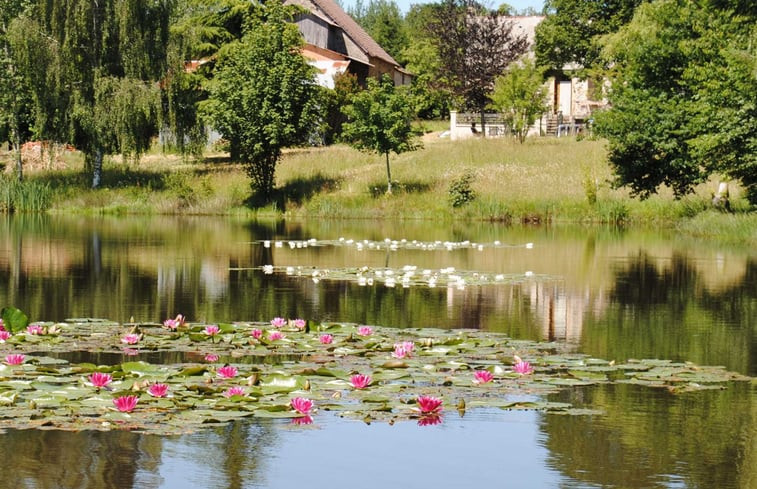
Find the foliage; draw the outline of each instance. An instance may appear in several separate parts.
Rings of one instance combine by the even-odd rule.
[[[756,14],[738,15],[728,8],[722,9],[691,1],[664,1],[641,5],[632,22],[608,39],[607,50],[609,58],[615,65],[610,98],[612,109],[597,116],[596,131],[609,139],[609,160],[617,175],[617,184],[630,186],[633,192],[644,198],[656,192],[661,185],[670,186],[679,198],[717,172],[741,181],[752,203],[757,203],[757,80],[755,74]]]
[[[404,22],[399,8],[394,0],[368,0],[368,4],[364,5],[362,0],[358,1],[347,11],[385,51],[401,63],[405,60],[402,57],[403,51],[407,46],[409,41]]]
[[[591,70],[601,64],[601,36],[615,32],[631,20],[635,8],[645,0],[615,0],[607,1],[565,0],[546,0],[544,8],[547,16],[536,28],[535,49],[538,65],[560,72],[568,64]]]
[[[420,145],[414,141],[414,132],[412,126],[413,111],[407,95],[400,89],[396,89],[391,79],[384,77],[380,82],[372,79],[367,80],[367,89],[353,96],[352,103],[344,108],[349,120],[343,127],[345,140],[358,150],[377,153],[385,155],[388,182],[387,193],[392,193],[392,184],[389,157],[389,152],[400,153],[417,149]]]
[[[0,311],[0,317],[2,318],[3,326],[8,332],[15,333],[24,330],[30,322],[27,316],[23,311],[11,306],[5,306]]]
[[[481,133],[485,132],[484,111],[489,101],[489,96],[494,86],[494,79],[500,75],[509,64],[521,56],[527,50],[527,40],[525,35],[519,35],[513,30],[514,24],[506,20],[499,12],[487,10],[474,0],[445,0],[435,8],[433,20],[428,25],[429,33],[439,54],[440,66],[439,70],[440,80],[445,83],[450,91],[464,100],[467,107],[481,114]]]
[[[152,86],[165,75],[167,44],[172,3],[153,0],[137,0],[92,2],[81,0],[66,2],[40,0],[33,3],[28,16],[16,18],[12,26],[15,31],[13,46],[20,60],[19,66],[31,85],[35,110],[35,133],[42,139],[71,143],[84,152],[92,174],[92,187],[100,185],[103,154],[119,152],[137,157],[149,147],[150,137],[157,129],[158,90]]]
[[[44,212],[50,208],[53,200],[53,191],[49,184],[29,179],[23,181],[16,179],[10,179],[4,176],[0,176],[0,213],[27,212]]]
[[[322,133],[322,140],[324,144],[331,144],[337,141],[341,140],[343,123],[347,122],[347,118],[342,109],[349,104],[353,95],[360,90],[356,75],[345,72],[334,77],[334,89],[323,88],[324,93],[322,99],[324,106],[324,117]]]
[[[547,91],[543,82],[543,70],[536,67],[534,61],[530,59],[524,59],[519,62],[511,64],[503,75],[497,77],[491,97],[492,101],[492,107],[503,114],[504,119],[520,142],[524,142],[529,130],[539,116],[547,110]]]
[[[450,205],[454,208],[460,207],[476,199],[476,194],[471,185],[475,178],[475,174],[472,170],[467,170],[458,178],[452,181],[448,190],[448,197]]]
[[[243,37],[240,41],[228,44],[220,53],[215,79],[209,88],[210,97],[203,109],[217,130],[230,141],[232,158],[245,162],[248,174],[252,180],[252,187],[265,202],[270,201],[273,192],[275,168],[283,148],[306,141],[317,119],[318,89],[314,81],[313,70],[301,55],[302,38],[296,26],[289,22],[296,11],[291,7],[285,7],[278,1],[271,1],[262,6],[247,19]]]

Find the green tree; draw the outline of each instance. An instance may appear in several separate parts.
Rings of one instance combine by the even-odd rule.
[[[302,38],[295,24],[290,22],[297,9],[281,5],[281,1],[271,0],[248,17],[241,40],[228,44],[220,51],[214,79],[209,86],[210,97],[203,108],[213,125],[230,143],[233,156],[244,162],[254,191],[266,202],[273,196],[275,169],[283,148],[305,142],[317,123],[319,102],[313,69],[301,55]]]
[[[391,79],[385,77],[380,81],[369,79],[365,90],[355,95],[351,104],[344,109],[349,121],[343,125],[343,138],[359,151],[372,152],[385,155],[387,175],[387,193],[392,194],[392,183],[389,156],[391,152],[398,154],[416,149],[421,146],[415,140],[412,126],[413,112],[409,99],[402,89],[395,88]]]
[[[635,8],[645,0],[546,0],[544,7],[546,17],[536,28],[535,48],[537,63],[541,66],[560,72],[567,65],[576,65],[588,70],[598,69],[601,62],[601,36],[615,32],[632,19]]]
[[[21,155],[21,145],[29,133],[29,125],[31,101],[27,82],[19,68],[12,44],[10,28],[11,22],[23,12],[26,7],[26,0],[0,0],[0,143],[11,142],[16,162],[16,172],[19,180],[23,180],[23,171]]]
[[[716,172],[738,180],[745,186],[750,202],[757,203],[757,42],[757,13],[746,8],[740,13],[732,9],[738,2],[721,7],[715,2],[665,0],[641,5],[632,21],[608,40],[607,53],[614,67],[610,96],[611,110],[598,114],[596,121],[597,132],[609,140],[609,160],[615,171],[618,185],[626,185],[644,199],[664,185],[671,187],[677,196],[685,195]]]
[[[536,120],[540,116],[547,110],[547,90],[544,84],[543,69],[537,68],[533,60],[525,57],[522,61],[511,64],[504,73],[495,80],[495,85],[491,96],[492,107],[503,114],[505,120],[520,142],[523,143],[530,128]]]
[[[173,3],[162,0],[104,0],[97,2],[82,0],[40,0],[35,2],[29,15],[13,22],[17,33],[15,47],[23,61],[20,65],[32,88],[35,110],[35,132],[40,138],[72,143],[85,154],[85,160],[92,173],[92,186],[96,189],[101,184],[103,155],[118,153],[136,158],[149,147],[152,137],[157,131],[160,99],[157,84],[165,75],[169,22]]]
[[[402,61],[402,52],[407,46],[409,41],[402,14],[396,3],[392,0],[369,0],[366,6],[359,0],[347,11],[384,50],[397,60]]]
[[[517,35],[513,29],[514,24],[506,19],[501,13],[487,9],[474,0],[445,0],[435,8],[434,19],[429,25],[429,33],[439,54],[440,66],[439,73],[441,81],[447,85],[450,91],[463,99],[467,108],[481,114],[481,133],[485,135],[485,110],[489,102],[489,96],[494,85],[495,78],[501,74],[509,64],[524,54],[527,48],[527,40],[525,35]]]

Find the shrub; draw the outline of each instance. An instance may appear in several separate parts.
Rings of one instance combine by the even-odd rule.
[[[473,201],[476,197],[476,192],[470,187],[475,179],[475,173],[471,170],[466,170],[460,177],[452,181],[448,190],[448,199],[450,204],[453,208],[457,208]]]

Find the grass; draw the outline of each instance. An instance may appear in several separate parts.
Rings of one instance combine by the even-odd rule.
[[[105,163],[102,190],[90,190],[80,154],[67,155],[65,170],[26,169],[27,181],[52,191],[51,211],[117,214],[239,214],[278,217],[375,218],[470,220],[537,223],[556,222],[607,223],[663,223],[703,236],[714,222],[730,222],[730,217],[709,211],[709,200],[717,182],[701,186],[693,195],[677,201],[667,189],[644,202],[630,197],[626,190],[612,188],[604,141],[566,138],[530,138],[523,145],[509,138],[475,139],[453,142],[437,136],[444,127],[440,125],[423,136],[423,149],[390,157],[395,193],[386,195],[386,165],[382,155],[360,153],[344,145],[287,150],[277,168],[277,187],[274,202],[264,208],[253,208],[248,178],[242,165],[232,163],[222,154],[212,154],[197,162],[153,151],[137,164],[124,164],[118,158]],[[749,237],[756,223],[737,187],[731,192],[733,206],[741,216],[731,216],[738,224],[724,224],[726,231]],[[456,192],[459,197],[461,179],[466,181],[464,202],[451,198]]]

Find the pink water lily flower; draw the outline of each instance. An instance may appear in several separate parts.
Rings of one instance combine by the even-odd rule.
[[[251,336],[256,339],[261,339],[263,334],[263,330],[259,329],[256,328],[251,331]]]
[[[213,363],[218,361],[219,360],[219,356],[215,354],[209,353],[205,355],[204,359],[206,362]]]
[[[280,317],[276,317],[270,321],[271,325],[277,328],[281,328],[287,324],[287,320],[284,318]]]
[[[24,362],[25,358],[25,355],[21,354],[8,354],[10,355],[6,355],[4,360],[7,365],[13,365],[11,366],[20,365]]]
[[[227,365],[217,369],[217,373],[220,377],[225,378],[235,378],[238,374],[238,370],[236,367]]]
[[[309,415],[314,405],[312,400],[305,398],[299,397],[295,397],[290,400],[290,405],[292,409],[301,414],[305,415]]]
[[[211,325],[207,325],[204,329],[204,334],[208,335],[209,336],[213,336],[217,335],[220,331],[220,329],[218,325],[212,324]]]
[[[163,324],[165,328],[172,330],[176,330],[177,328],[182,327],[185,323],[185,318],[182,314],[178,314],[175,319],[166,319]]]
[[[513,372],[524,375],[531,374],[534,370],[528,361],[524,361],[516,355],[514,357]]]
[[[113,381],[111,374],[98,372],[94,372],[89,376],[89,380],[92,385],[97,388],[101,388],[106,386]]]
[[[239,386],[235,386],[227,389],[223,394],[224,397],[229,398],[233,396],[243,396],[247,395],[245,389]]]
[[[151,396],[161,398],[166,397],[168,391],[169,385],[162,383],[155,383],[150,385],[147,391]]]
[[[269,334],[269,339],[270,341],[274,341],[284,339],[285,335],[279,331],[275,330],[277,331],[271,331]]]
[[[134,333],[130,333],[125,335],[121,338],[121,342],[125,344],[133,345],[139,343],[141,335]]]
[[[114,405],[119,411],[128,413],[134,410],[138,402],[138,396],[120,396],[112,400]]]
[[[473,375],[474,375],[474,382],[480,384],[488,383],[493,380],[493,374],[487,370],[476,370]]]
[[[0,331],[5,331],[4,323],[3,322],[2,318],[0,318]]]
[[[322,344],[332,344],[333,340],[333,335],[329,334],[321,334],[319,338],[319,342]]]
[[[11,333],[5,330],[0,330],[0,342],[4,342],[10,338],[12,336]]]
[[[298,318],[292,321],[294,326],[298,329],[302,330],[303,329],[306,327],[306,322],[304,319]]]
[[[44,327],[38,324],[32,324],[28,326],[27,326],[26,330],[28,334],[35,335],[40,335],[44,334]]]
[[[400,359],[405,358],[410,358],[415,348],[414,342],[410,341],[405,341],[394,344],[394,352],[392,353],[392,357]]]
[[[350,381],[352,385],[355,389],[363,389],[367,387],[371,384],[372,380],[371,376],[367,375],[359,374],[351,376]]]
[[[442,405],[443,401],[441,399],[430,396],[422,395],[417,398],[416,402],[418,407],[422,415],[435,414],[439,414],[442,410]]]
[[[373,328],[369,326],[359,326],[357,329],[357,334],[361,336],[369,336],[373,334]]]

